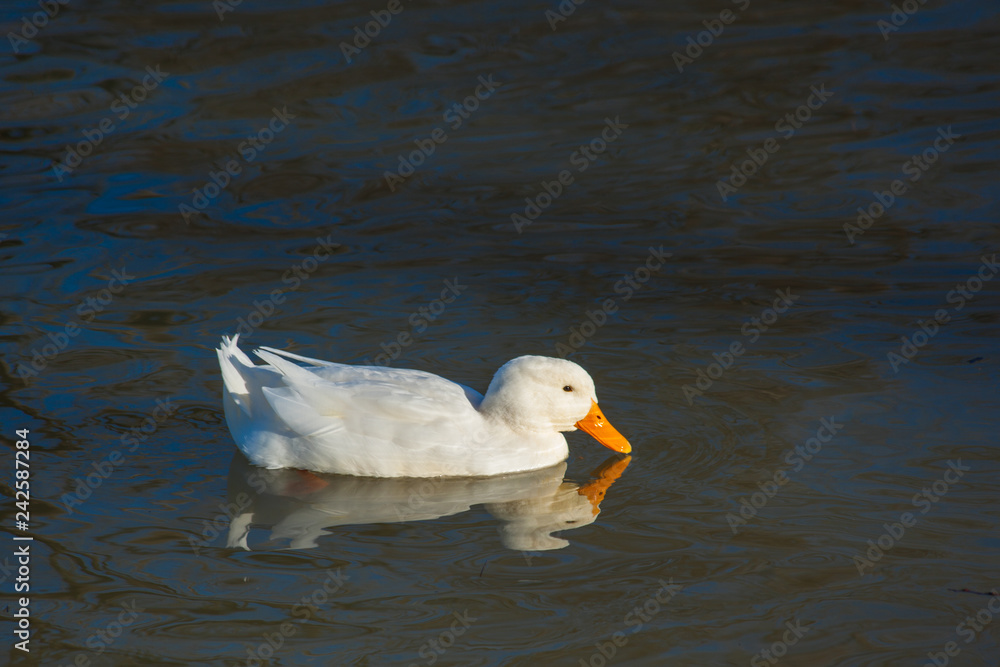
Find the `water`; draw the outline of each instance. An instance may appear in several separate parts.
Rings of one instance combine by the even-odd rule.
[[[30,429],[30,528],[16,529],[14,498],[5,504],[5,531],[31,537],[30,656],[7,644],[11,664],[290,665],[921,665],[932,659],[965,666],[997,664],[1000,602],[982,593],[998,589],[998,335],[996,191],[998,144],[997,6],[989,2],[927,3],[893,23],[891,6],[743,3],[583,3],[562,21],[554,3],[242,3],[218,16],[211,3],[68,3],[33,36],[2,55],[2,387],[0,421],[9,452],[4,488],[13,497],[15,429]],[[517,354],[568,354],[592,372],[607,416],[635,447],[623,463],[585,435],[573,433],[567,466],[508,479],[416,484],[255,472],[237,455],[222,414],[215,348],[221,335],[242,330],[248,343],[354,363],[386,357],[484,390],[497,367]],[[39,8],[24,1],[0,9],[9,32]],[[362,49],[353,40],[374,12],[386,22]],[[5,616],[18,610],[12,570],[4,569]],[[0,558],[8,568],[20,543],[8,540]]]

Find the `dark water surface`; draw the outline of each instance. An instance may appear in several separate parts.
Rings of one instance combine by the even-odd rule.
[[[243,3],[69,1],[29,39],[18,37],[39,4],[4,3],[0,120],[1,424],[7,462],[3,530],[30,542],[30,593],[15,593],[15,540],[0,548],[7,629],[23,595],[30,596],[30,655],[6,644],[10,664],[76,665],[925,665],[998,665],[1000,598],[981,594],[1000,589],[1000,481],[997,299],[1000,5],[988,1],[905,3],[912,17],[886,3],[716,2],[563,2],[565,21],[551,2]],[[241,330],[247,343],[352,363],[391,357],[394,365],[431,371],[483,390],[500,364],[519,354],[569,355],[592,372],[607,415],[635,446],[627,467],[585,435],[573,434],[567,466],[510,478],[406,483],[254,471],[238,455],[223,419],[215,348],[221,335]],[[15,528],[15,430],[30,429],[30,527]]]

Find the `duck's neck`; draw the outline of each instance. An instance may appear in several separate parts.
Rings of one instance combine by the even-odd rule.
[[[548,415],[543,401],[531,396],[526,396],[522,393],[512,391],[502,385],[498,387],[491,384],[480,406],[479,411],[486,419],[504,424],[513,431],[524,432],[550,433],[558,429],[554,426],[550,415]]]

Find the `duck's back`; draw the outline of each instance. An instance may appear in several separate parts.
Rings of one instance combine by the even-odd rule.
[[[226,415],[235,441],[253,463],[270,468],[302,468],[319,471],[382,477],[454,475],[470,474],[468,459],[485,424],[477,409],[484,397],[475,390],[423,371],[345,365],[312,359],[264,347],[255,353],[268,364],[258,367],[236,347],[235,339],[224,342],[219,355],[226,387]],[[303,367],[289,359],[310,364]]]

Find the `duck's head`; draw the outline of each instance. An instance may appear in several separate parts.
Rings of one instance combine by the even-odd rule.
[[[498,370],[491,382],[481,407],[482,411],[505,422],[516,430],[541,431],[571,431],[579,428],[592,436],[605,446],[617,452],[627,453],[631,451],[631,445],[606,419],[598,406],[594,382],[587,372],[577,364],[567,360],[538,356],[522,356],[509,361]]]

